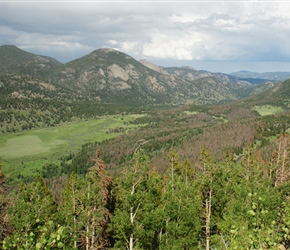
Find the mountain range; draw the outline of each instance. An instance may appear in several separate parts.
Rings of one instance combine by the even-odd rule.
[[[1,92],[11,97],[26,98],[40,97],[46,99],[92,101],[99,103],[116,103],[140,106],[144,105],[192,103],[197,104],[212,104],[232,101],[259,93],[275,85],[275,81],[265,79],[259,84],[252,84],[250,80],[245,80],[244,75],[215,73],[196,70],[190,67],[160,67],[144,60],[138,61],[126,54],[109,48],[98,49],[82,57],[64,64],[51,57],[33,54],[11,45],[2,45],[0,49],[0,76],[2,80],[0,84]]]
[[[290,72],[267,72],[261,73],[246,71],[237,71],[239,72],[234,72],[229,75],[231,75],[240,78],[240,79],[249,80],[253,83],[260,83],[266,81],[264,80],[277,81],[282,81],[286,80],[290,78]]]

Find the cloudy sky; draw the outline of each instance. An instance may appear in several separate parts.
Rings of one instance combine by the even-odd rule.
[[[241,70],[246,70],[259,72],[274,71],[290,71],[290,1],[183,1],[86,1],[62,1],[58,0],[48,1],[39,0],[29,1],[0,0],[0,45],[13,44],[20,48],[33,53],[50,56],[64,63],[85,55],[99,48],[113,48],[126,53],[138,60],[145,59],[161,66],[191,66],[199,70],[205,70],[228,73]]]

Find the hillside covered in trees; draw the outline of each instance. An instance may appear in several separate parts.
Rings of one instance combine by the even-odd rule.
[[[249,108],[254,104],[248,99],[246,107],[243,100],[240,102],[216,106],[198,106],[178,107],[171,109],[156,109],[134,121],[137,124],[144,124],[139,129],[103,142],[84,144],[79,152],[62,158],[60,163],[43,166],[38,176],[16,186],[10,186],[7,178],[1,174],[1,243],[3,249],[174,249],[285,249],[290,246],[290,215],[289,182],[290,174],[289,157],[290,147],[289,126],[289,113],[286,111],[275,114],[262,116],[256,110]],[[266,109],[276,109],[269,105]]]
[[[289,90],[290,80],[278,83],[268,82],[253,85],[234,76],[195,70],[187,67],[161,68],[146,62],[139,62],[123,53],[108,49],[100,49],[64,65],[51,58],[32,54],[11,46],[1,46],[0,101],[1,150],[22,141],[20,147],[27,148],[34,142],[39,143],[31,150],[40,151],[21,156],[11,148],[8,155],[0,154],[1,169],[0,174],[0,249],[154,249],[226,249],[286,249],[290,247],[290,135]],[[86,137],[85,143],[79,144],[79,137]],[[62,137],[53,137],[64,130]],[[83,130],[77,133],[81,125]]]
[[[286,249],[290,243],[290,213],[289,180],[290,176],[289,163],[290,138],[288,134],[282,134],[274,143],[275,147],[270,160],[265,160],[250,146],[243,149],[242,156],[235,160],[231,151],[220,161],[213,160],[207,150],[203,151],[193,166],[188,160],[181,161],[178,154],[172,149],[168,156],[165,174],[148,167],[148,158],[141,149],[135,152],[130,165],[115,178],[109,175],[98,151],[92,160],[94,164],[84,176],[71,173],[59,198],[55,200],[45,181],[39,176],[33,182],[21,185],[11,192],[5,185],[5,178],[1,174],[1,222],[2,226],[1,237],[3,249],[150,249]]]

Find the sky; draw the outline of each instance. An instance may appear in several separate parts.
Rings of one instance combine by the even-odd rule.
[[[137,60],[145,59],[157,65],[166,67],[177,66],[189,66],[199,70],[228,73],[243,70],[258,72],[290,71],[290,0],[286,1],[275,0],[271,1],[181,1],[91,1],[32,0],[28,1],[0,0],[0,45],[9,44],[33,53],[52,57],[63,63],[82,57],[99,48],[112,48],[128,54]]]

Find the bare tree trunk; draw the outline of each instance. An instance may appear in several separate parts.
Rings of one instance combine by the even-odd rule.
[[[288,149],[288,145],[287,141],[288,142],[286,137],[284,135],[283,142],[283,151],[281,167],[280,174],[280,183],[282,184],[286,178],[285,169],[285,167],[288,155],[287,153]]]
[[[167,247],[168,241],[168,230],[167,230],[170,219],[169,217],[166,221],[166,228],[165,237],[166,241],[165,244]]]
[[[129,245],[129,250],[133,250],[134,241],[134,237],[133,232],[130,234]],[[134,224],[134,220],[133,207],[131,207],[130,210],[130,220],[132,225]]]
[[[206,231],[206,250],[209,250],[210,248],[210,227],[211,211],[211,190],[210,190],[207,195],[209,195],[206,198],[206,227],[205,225]]]
[[[273,157],[274,161],[273,160],[274,168],[276,171],[274,186],[278,186],[285,182],[289,176],[289,170],[287,173],[287,164],[289,164],[289,136],[287,135],[280,135],[278,147]]]
[[[86,234],[87,232],[86,239],[86,250],[89,250],[89,236],[88,238],[89,230],[89,225],[87,225],[86,228]]]
[[[93,213],[93,215],[91,227],[92,236],[91,237],[91,246],[94,246],[95,240],[95,218]],[[95,208],[94,209],[95,211]]]
[[[162,229],[161,227],[159,234],[159,250],[161,250],[162,240]]]
[[[134,238],[133,233],[130,234],[129,245],[129,250],[133,250],[134,244]]]

